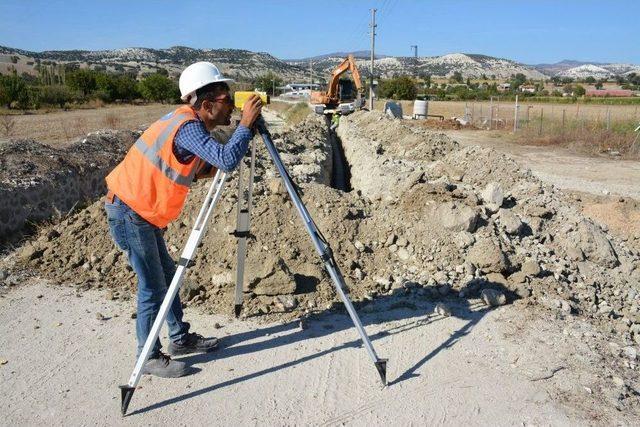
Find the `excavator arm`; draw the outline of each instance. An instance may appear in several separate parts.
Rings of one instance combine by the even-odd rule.
[[[327,92],[311,92],[311,104],[324,104],[328,106],[338,104],[340,101],[338,94],[338,86],[341,75],[348,71],[350,71],[356,87],[359,92],[362,90],[362,85],[360,75],[355,62],[353,55],[349,55],[332,73]]]

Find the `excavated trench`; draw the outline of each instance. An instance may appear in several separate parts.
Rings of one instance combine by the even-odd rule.
[[[351,181],[351,168],[346,158],[342,141],[335,131],[335,130],[331,128],[331,120],[327,116],[326,120],[327,126],[327,132],[332,153],[332,164],[331,187],[344,192],[349,192],[352,190]]]

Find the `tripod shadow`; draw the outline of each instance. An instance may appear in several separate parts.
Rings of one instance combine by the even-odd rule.
[[[343,315],[332,313],[320,313],[308,318],[308,329],[300,329],[298,321],[274,325],[225,337],[222,341],[224,346],[215,353],[200,354],[186,357],[181,360],[195,365],[251,353],[255,353],[293,344],[306,340],[325,336],[354,327],[346,311]],[[437,302],[427,300],[423,297],[394,295],[381,297],[364,309],[363,304],[357,304],[356,309],[360,314],[364,326],[378,325],[401,320],[408,320],[407,322],[381,330],[369,336],[372,342],[417,328],[426,327],[446,317],[434,314],[433,310]],[[393,385],[419,376],[418,370],[427,362],[443,350],[452,347],[462,338],[490,311],[481,301],[455,298],[447,301],[455,318],[468,320],[446,340],[417,361],[394,380],[390,381],[388,385]],[[274,366],[192,391],[183,395],[174,397],[134,411],[130,415],[139,414],[160,408],[284,369],[292,367],[345,349],[363,347],[359,338],[330,348]],[[266,340],[250,342],[268,336]],[[491,284],[493,288],[502,287],[495,284]]]

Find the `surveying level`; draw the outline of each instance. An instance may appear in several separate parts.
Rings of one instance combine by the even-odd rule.
[[[120,386],[121,392],[121,413],[125,415],[129,404],[142,375],[144,366],[159,335],[161,328],[165,321],[171,305],[183,281],[186,271],[190,267],[196,250],[202,239],[212,212],[222,193],[228,173],[218,170],[209,189],[181,256],[175,273],[146,341],[136,363],[128,383]],[[258,117],[255,126],[260,134],[296,209],[338,293],[384,385],[387,383],[386,374],[387,360],[378,357],[362,324],[352,304],[345,291],[346,285],[328,242],[317,227],[302,201],[297,189],[285,167],[262,117]],[[250,181],[248,187],[246,203],[241,203],[240,196],[238,202],[238,226],[234,234],[239,239],[235,310],[237,316],[240,312],[242,307],[244,263],[248,235],[251,204],[251,193],[254,174],[255,154],[255,138],[252,142]],[[243,104],[255,92],[241,92],[241,96],[236,98],[236,105]],[[239,176],[239,196],[243,193],[242,176]]]
[[[247,91],[236,91],[234,94],[234,104],[237,109],[242,110],[244,105],[248,100],[251,96],[257,95],[260,97],[263,106],[269,104],[270,104],[270,97],[265,92]]]

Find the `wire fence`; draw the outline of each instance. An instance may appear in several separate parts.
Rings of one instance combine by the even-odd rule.
[[[501,101],[498,96],[488,101],[476,102],[451,102],[435,101],[429,102],[429,114],[441,115],[447,118],[453,118],[460,123],[480,129],[511,132],[522,138],[535,142],[558,143],[574,142],[590,146],[595,150],[640,154],[639,128],[640,122],[640,108],[635,105],[564,104],[538,103],[531,103],[516,101]]]

